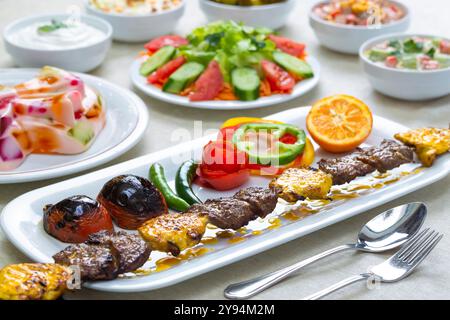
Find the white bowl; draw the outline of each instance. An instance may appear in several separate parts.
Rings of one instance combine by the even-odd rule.
[[[405,12],[405,16],[401,19],[388,24],[384,24],[375,26],[358,26],[339,24],[323,20],[314,13],[314,8],[330,1],[322,1],[311,8],[309,12],[309,22],[315,33],[320,43],[324,46],[332,50],[349,54],[358,54],[360,48],[363,43],[372,38],[386,34],[391,33],[403,32],[407,30],[410,24],[410,10],[403,4],[396,1],[390,1],[401,8]]]
[[[273,29],[278,29],[284,26],[298,1],[294,0],[289,0],[279,3],[257,6],[240,6],[217,3],[209,0],[199,0],[201,8],[210,22],[220,20],[233,20],[237,22],[241,22],[247,25],[255,27],[265,27]]]
[[[172,32],[185,10],[185,2],[188,0],[183,0],[180,5],[169,10],[156,13],[134,15],[130,15],[117,13],[106,13],[98,9],[91,5],[89,0],[85,0],[85,6],[87,13],[104,19],[112,25],[113,29],[113,39],[116,40],[126,42],[145,42],[156,37],[168,34]]]
[[[393,39],[403,40],[412,36],[429,37],[436,37],[431,35],[405,34],[391,34],[374,38],[364,43],[360,49],[359,54],[365,72],[371,85],[378,91],[388,96],[404,100],[417,101],[432,99],[444,96],[450,94],[450,68],[438,70],[420,71],[414,70],[396,69],[377,64],[369,60],[364,53],[375,45],[386,40]]]
[[[17,20],[6,26],[3,32],[3,37],[6,50],[12,57],[15,63],[21,67],[34,67],[39,68],[46,65],[49,65],[72,71],[85,72],[92,70],[102,63],[111,45],[112,27],[105,21],[101,19],[84,15],[80,16],[82,22],[105,33],[105,37],[97,42],[87,45],[74,48],[63,49],[39,49],[27,47],[15,43],[11,39],[11,35],[25,27],[37,23],[50,21],[51,19],[64,20],[68,18],[70,14],[46,14],[42,15],[37,15],[24,18]]]

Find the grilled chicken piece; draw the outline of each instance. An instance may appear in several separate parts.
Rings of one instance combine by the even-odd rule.
[[[96,245],[91,245],[84,243],[69,246],[53,256],[56,263],[66,266],[79,266],[81,275],[80,276],[82,281],[101,280],[110,280],[116,278],[119,273],[119,255],[113,246],[110,241],[108,244]]]
[[[272,180],[269,185],[273,190],[277,191],[279,197],[291,203],[299,200],[303,200],[307,198],[312,199],[325,199],[332,185],[332,176],[322,171],[318,170],[298,168],[290,168],[283,172],[279,177]]]
[[[358,177],[363,176],[376,170],[370,165],[363,162],[357,159],[357,156],[362,153],[362,149],[357,148],[356,152],[346,156],[340,158],[328,159],[322,159],[318,162],[318,166],[320,170],[324,172],[332,175],[333,179],[333,184],[338,185],[343,184],[349,182]]]
[[[373,167],[380,172],[385,172],[392,169],[397,167],[405,163],[409,163],[413,161],[414,156],[413,149],[407,146],[400,144],[395,141],[386,139],[382,141],[379,147],[374,147],[363,149],[363,152],[356,155],[357,159]]]
[[[436,157],[449,151],[450,147],[450,129],[432,128],[423,128],[414,130],[402,133],[395,134],[394,137],[407,145],[415,147],[418,157],[424,166],[429,167],[432,165]]]
[[[165,252],[169,252],[176,256],[182,251],[199,243],[205,231],[207,222],[207,217],[194,213],[188,212],[181,214],[165,214],[149,220],[142,225],[138,230],[140,234],[145,240],[149,242],[152,249]]]
[[[257,218],[257,213],[252,210],[252,206],[247,202],[232,198],[219,198],[205,201],[203,204],[196,204],[191,207],[188,212],[197,214],[203,216],[207,216],[210,223],[222,229],[231,229],[236,230],[248,224],[253,219]]]
[[[9,265],[0,270],[0,300],[54,300],[60,297],[67,288],[67,283],[71,278],[71,270],[61,265],[55,264],[23,263],[24,264]]]
[[[259,217],[263,218],[269,214],[275,209],[278,199],[277,194],[271,189],[259,187],[248,187],[250,188],[243,189],[236,193],[233,198],[244,201],[250,204],[252,211],[258,215]]]
[[[106,231],[101,231],[94,234],[90,235],[86,243],[93,245],[102,245],[110,242],[118,254],[119,264],[118,274],[134,271],[146,263],[150,256],[151,252],[150,246],[137,234],[131,234],[123,231],[119,231],[115,233],[110,232],[105,230]]]

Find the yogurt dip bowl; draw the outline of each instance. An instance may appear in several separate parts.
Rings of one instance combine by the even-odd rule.
[[[299,1],[297,0],[289,0],[278,3],[254,6],[243,6],[219,3],[208,0],[199,0],[200,7],[210,22],[221,20],[227,21],[231,19],[237,22],[241,22],[247,25],[255,27],[266,27],[272,29],[279,29],[285,25],[289,16]]]
[[[323,1],[314,5],[309,12],[309,22],[319,41],[324,47],[339,52],[349,54],[358,54],[360,48],[363,43],[372,38],[386,34],[392,33],[403,32],[407,30],[410,24],[410,12],[408,8],[405,4],[395,1],[388,1],[398,7],[404,12],[404,16],[400,19],[386,24],[380,24],[368,26],[341,24],[334,22],[327,21],[320,17],[315,12],[316,8],[330,2],[331,1]]]
[[[6,51],[11,55],[15,63],[21,67],[35,67],[39,68],[46,65],[51,65],[63,69],[80,72],[87,72],[97,67],[103,62],[110,47],[112,39],[112,27],[105,20],[85,15],[81,15],[78,22],[71,22],[69,14],[46,14],[22,18],[13,22],[5,27],[3,35]]]
[[[450,94],[450,67],[436,70],[425,70],[403,69],[392,68],[370,60],[367,55],[367,51],[383,41],[390,40],[404,40],[412,37],[439,38],[449,40],[448,38],[417,34],[404,34],[398,33],[377,37],[366,42],[361,47],[359,53],[360,59],[368,79],[374,89],[388,96],[404,100],[417,101],[427,100],[441,97]]]
[[[95,7],[91,2],[91,0],[85,0],[85,9],[88,14],[101,18],[109,22],[113,29],[113,34],[112,36],[114,40],[126,42],[145,42],[153,38],[172,32],[185,10],[186,0],[181,0],[180,4],[170,9],[153,13],[128,13],[106,12]]]

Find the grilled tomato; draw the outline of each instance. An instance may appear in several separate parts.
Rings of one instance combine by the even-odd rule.
[[[144,178],[132,175],[122,175],[112,179],[106,183],[98,195],[97,199],[108,211],[118,226],[124,229],[134,230],[141,226],[145,221],[163,214],[168,213],[168,208],[165,199],[159,190],[148,180]]]
[[[112,220],[106,209],[96,201],[86,196],[80,195],[76,195],[65,199],[53,205],[47,205],[44,209],[44,227],[45,231],[62,242],[71,243],[80,243],[86,241],[90,235],[99,231],[104,230],[113,231],[113,227]]]

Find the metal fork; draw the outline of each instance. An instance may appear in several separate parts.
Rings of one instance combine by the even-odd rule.
[[[384,262],[371,268],[369,272],[350,277],[310,296],[305,297],[303,300],[316,300],[321,298],[344,287],[359,281],[370,279],[378,280],[382,282],[395,282],[401,280],[406,277],[424,260],[442,238],[444,236],[433,230],[427,228],[407,241],[397,253]]]

